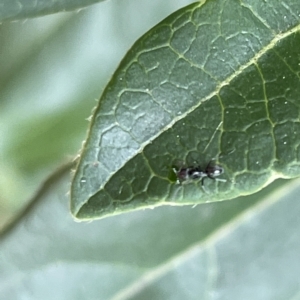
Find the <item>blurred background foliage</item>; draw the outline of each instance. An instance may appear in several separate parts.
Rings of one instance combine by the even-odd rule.
[[[165,206],[156,209],[130,213],[89,223],[75,223],[68,212],[67,193],[70,178],[67,173],[61,181],[53,176],[55,184],[49,184],[44,194],[32,199],[37,200],[15,224],[2,233],[0,252],[0,295],[5,295],[5,299],[53,299],[53,293],[56,299],[99,299],[100,291],[103,299],[210,299],[299,299],[299,229],[299,179],[294,181],[277,180],[257,194],[232,200],[201,205],[194,208]],[[103,89],[122,58],[135,40],[169,14],[194,1],[180,0],[110,0],[94,5],[78,12],[64,13],[16,22],[3,22],[0,27],[0,226],[4,226],[33,196],[45,179],[64,163],[72,159],[78,152],[85,137],[88,126],[87,120]]]
[[[121,59],[136,39],[172,12],[192,2],[187,0],[166,0],[162,2],[158,0],[123,0],[119,1],[106,1],[75,12],[61,13],[37,18],[11,22],[3,22],[0,26],[0,186],[0,226],[4,225],[30,198],[44,179],[63,163],[76,155],[85,137],[88,126],[87,119],[100,96],[103,89]]]

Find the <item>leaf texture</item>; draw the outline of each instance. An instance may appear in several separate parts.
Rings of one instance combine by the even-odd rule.
[[[300,43],[300,2],[296,0],[282,1],[234,1],[218,0],[192,4],[176,12],[152,29],[137,41],[124,58],[106,88],[93,114],[88,137],[82,150],[71,188],[71,211],[78,219],[93,219],[136,209],[168,204],[177,205],[192,204],[229,199],[258,191],[278,177],[288,178],[300,176],[300,115],[299,86],[300,63],[299,49]],[[174,162],[181,161],[183,165],[190,166],[195,164],[205,168],[212,159],[223,167],[225,172],[220,178],[227,181],[223,182],[206,179],[204,189],[199,182],[180,185],[176,184],[172,170]]]
[[[32,1],[24,0],[0,0],[0,22],[10,20],[17,20],[31,18],[59,12],[64,11],[69,11],[82,8],[95,3],[103,1],[104,0],[40,0]]]

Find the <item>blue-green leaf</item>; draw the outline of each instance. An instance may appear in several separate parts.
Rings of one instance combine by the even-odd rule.
[[[73,215],[81,219],[91,219],[142,208],[168,204],[175,205],[192,204],[229,199],[258,191],[278,177],[290,178],[300,175],[300,115],[299,86],[300,62],[299,50],[300,42],[300,2],[296,0],[264,2],[259,0],[239,2],[220,0],[193,4],[178,11],[163,21],[139,39],[125,57],[106,88],[93,115],[88,137],[82,150],[71,188],[71,207]],[[175,162],[182,161],[182,166],[200,166],[204,171],[210,160],[214,160],[226,171],[219,177],[227,182],[206,179],[204,189],[198,181],[181,185],[176,183],[171,169]]]
[[[64,11],[69,11],[77,9],[83,8],[90,5],[95,3],[105,1],[103,0],[54,0],[56,1],[42,0],[31,1],[25,0],[0,0],[0,21],[25,19],[35,17],[51,14]]]

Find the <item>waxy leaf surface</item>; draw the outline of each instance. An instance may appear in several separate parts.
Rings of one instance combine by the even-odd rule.
[[[245,299],[270,300],[277,299],[279,294],[282,299],[298,299],[300,282],[299,272],[300,264],[300,241],[299,236],[300,226],[299,209],[300,180],[290,181],[278,180],[256,194],[238,198],[231,201],[215,202],[199,205],[195,208],[166,206],[151,210],[139,211],[87,223],[75,223],[69,213],[67,190],[69,185],[69,169],[50,177],[22,215],[16,219],[15,223],[0,234],[0,292],[6,300],[24,299],[37,300],[101,299],[110,300],[140,299],[189,300],[201,299],[220,300],[226,299],[237,300]]]
[[[168,204],[177,205],[192,204],[229,199],[258,191],[278,177],[289,178],[299,176],[300,172],[300,95],[299,75],[300,71],[300,2],[296,0],[284,1],[232,1],[220,0],[193,4],[178,11],[163,21],[139,39],[127,54],[104,91],[94,112],[88,137],[84,145],[71,187],[71,211],[79,219],[92,219],[132,210]],[[199,182],[180,185],[176,184],[171,166],[179,162],[186,166],[199,165],[203,168],[213,159],[226,171],[219,177],[227,182],[206,179],[204,189]]]
[[[33,1],[23,0],[0,0],[0,21],[15,20],[25,19],[35,17],[51,14],[64,11],[69,11],[77,9],[80,9],[92,4],[103,1],[104,0],[49,0],[37,0]]]

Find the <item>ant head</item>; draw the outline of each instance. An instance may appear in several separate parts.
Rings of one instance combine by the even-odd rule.
[[[207,175],[210,177],[215,177],[219,176],[224,173],[224,169],[220,166],[218,165],[214,165],[210,166],[211,165],[207,166],[206,171]]]

